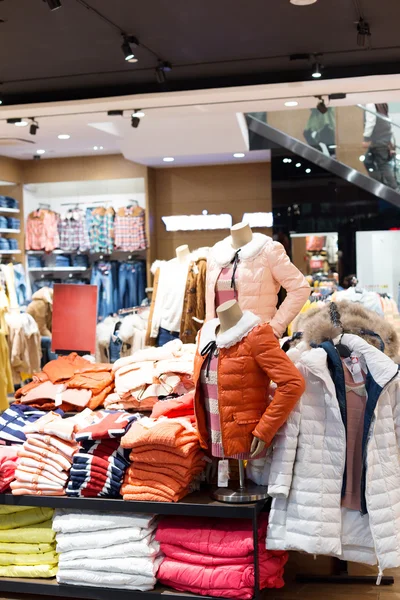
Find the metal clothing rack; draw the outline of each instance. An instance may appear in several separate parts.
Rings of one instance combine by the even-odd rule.
[[[245,504],[222,504],[212,499],[209,490],[192,493],[179,502],[130,501],[115,499],[54,497],[56,496],[14,496],[10,494],[0,494],[0,505],[39,506],[45,507],[109,511],[114,512],[139,512],[148,514],[175,515],[190,517],[212,517],[218,519],[248,519],[252,521],[254,552],[254,569],[255,575],[254,600],[261,600],[259,567],[258,530],[259,516],[266,506],[266,500]],[[26,579],[0,578],[0,593],[39,595],[66,598],[78,598],[92,600],[164,600],[168,598],[180,600],[216,600],[215,597],[198,595],[187,592],[179,592],[161,585],[157,584],[154,590],[145,592],[107,588],[56,584],[56,580]]]

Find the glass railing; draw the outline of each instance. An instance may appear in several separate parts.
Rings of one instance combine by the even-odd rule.
[[[266,113],[248,113],[248,119],[262,121],[274,128],[317,150],[327,157],[334,159],[362,174],[398,192],[400,188],[400,105],[395,115],[390,115],[390,105],[362,105],[338,107],[330,107],[322,103],[319,108],[278,111]],[[250,149],[259,149],[261,143],[259,135],[253,135],[250,130]]]

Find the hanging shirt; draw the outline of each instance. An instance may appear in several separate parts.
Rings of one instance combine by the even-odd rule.
[[[136,251],[146,249],[147,245],[145,230],[145,211],[136,207],[129,207],[125,208],[119,209],[115,218],[115,245],[116,249],[124,251]]]
[[[84,212],[80,210],[76,210],[74,211],[70,211],[65,215],[62,216],[59,227],[60,243],[60,248],[65,251],[85,251],[90,248],[90,244],[86,222],[86,216]]]
[[[58,220],[58,215],[54,212],[49,210],[41,209],[29,214],[26,226],[26,250],[45,250],[46,252],[50,252],[59,247]]]
[[[90,243],[92,252],[111,254],[114,248],[114,218],[115,214],[112,208],[105,209],[95,209],[92,213],[90,225]]]

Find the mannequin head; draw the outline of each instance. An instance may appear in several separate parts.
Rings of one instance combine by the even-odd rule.
[[[189,248],[187,244],[180,246],[176,248],[176,256],[179,262],[184,263],[188,262],[188,260],[190,256],[190,252]]]
[[[233,226],[231,229],[232,245],[235,249],[240,248],[251,241],[253,237],[252,231],[250,227],[247,223],[242,222]]]
[[[243,315],[243,313],[237,301],[235,300],[229,300],[219,306],[216,310],[216,312],[220,322],[220,327],[219,332],[222,333],[228,330],[235,325],[236,325]]]

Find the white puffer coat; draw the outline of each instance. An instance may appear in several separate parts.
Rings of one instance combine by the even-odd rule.
[[[400,378],[397,366],[392,360],[358,336],[345,334],[341,340],[348,348],[364,357],[368,371],[366,383],[367,395],[364,429],[364,466],[365,494],[362,486],[362,504],[365,497],[367,514],[341,507],[341,496],[346,457],[346,434],[343,416],[343,399],[338,378],[335,386],[328,368],[328,360],[335,361],[336,350],[330,342],[291,357],[306,380],[306,391],[286,423],[277,434],[270,459],[269,493],[273,498],[267,538],[267,549],[296,550],[316,554],[334,555],[343,559],[370,564],[378,562],[380,570],[400,566]],[[295,348],[292,353],[300,352]]]

